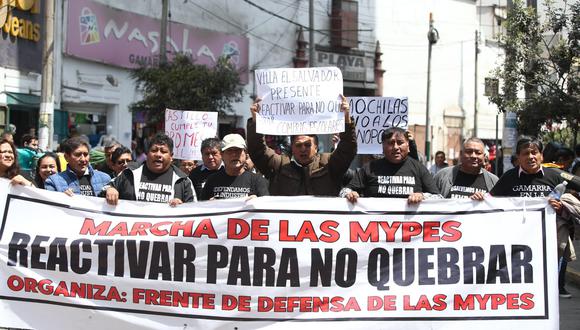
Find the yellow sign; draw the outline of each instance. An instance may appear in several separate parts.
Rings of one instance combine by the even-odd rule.
[[[15,37],[30,40],[37,42],[40,40],[40,24],[31,21],[27,19],[20,18],[15,15],[14,9],[18,9],[20,11],[28,11],[32,14],[40,14],[40,4],[41,0],[0,0],[0,26],[4,32],[9,34]]]

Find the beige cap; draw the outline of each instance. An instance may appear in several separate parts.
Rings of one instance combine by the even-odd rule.
[[[244,139],[241,135],[237,134],[228,134],[223,138],[221,146],[221,150],[224,151],[230,148],[234,148],[247,149],[246,143]]]

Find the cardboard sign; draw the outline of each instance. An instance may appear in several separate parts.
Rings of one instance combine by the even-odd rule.
[[[381,137],[383,132],[390,127],[399,127],[405,129],[407,128],[409,120],[408,98],[384,97],[349,97],[350,111],[353,118],[356,124],[357,144],[357,154],[382,154],[382,144]]]
[[[187,111],[166,109],[165,116],[165,133],[173,139],[174,146],[173,151],[173,158],[187,160],[201,160],[201,144],[204,139],[209,138],[216,137],[218,129],[218,116],[217,112]]]
[[[343,92],[342,77],[341,71],[335,67],[317,67],[315,68],[286,69],[277,69],[257,70],[255,75],[258,97],[262,99],[261,109],[256,118],[257,133],[273,135],[330,134],[344,131],[344,113],[339,109],[342,101],[340,96]]]

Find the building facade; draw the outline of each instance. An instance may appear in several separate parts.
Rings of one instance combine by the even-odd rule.
[[[409,128],[414,133],[420,153],[425,153],[425,137],[428,55],[428,46],[429,16],[431,12],[434,21],[433,25],[438,32],[439,40],[432,45],[430,99],[430,115],[431,140],[430,160],[438,150],[444,151],[449,159],[458,159],[462,139],[475,135],[487,141],[494,141],[496,134],[496,120],[497,108],[489,103],[485,91],[485,79],[500,62],[502,58],[502,51],[497,45],[497,39],[490,27],[498,23],[490,13],[478,10],[481,2],[470,0],[448,0],[440,1],[413,0],[409,1],[377,1],[377,35],[382,47],[385,72],[383,96],[409,96],[410,119]],[[500,114],[498,134],[501,140],[503,119]],[[473,132],[476,125],[478,132]]]

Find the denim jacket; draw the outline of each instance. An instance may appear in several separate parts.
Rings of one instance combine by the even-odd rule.
[[[76,194],[81,194],[79,180],[75,172],[68,166],[66,170],[62,172],[51,175],[45,182],[45,189],[51,191],[56,191],[63,192],[70,188]],[[88,167],[91,185],[97,197],[103,188],[112,179],[106,173],[93,169],[90,164]]]

